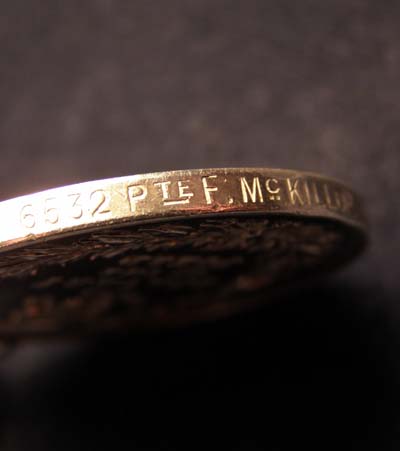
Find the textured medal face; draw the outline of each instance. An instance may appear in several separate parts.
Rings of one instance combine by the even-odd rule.
[[[181,171],[120,178],[69,186],[6,201],[0,204],[0,213],[5,219],[0,232],[0,278],[2,289],[2,302],[0,308],[0,335],[7,337],[30,336],[74,336],[147,327],[169,326],[198,320],[218,318],[243,309],[250,308],[268,299],[271,290],[300,278],[335,267],[347,261],[362,250],[365,239],[362,209],[356,195],[338,182],[315,175],[268,169],[211,169],[192,171]]]

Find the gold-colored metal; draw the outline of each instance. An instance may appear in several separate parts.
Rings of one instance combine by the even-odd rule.
[[[355,193],[338,181],[311,173],[261,168],[233,168],[173,171],[101,180],[62,187],[12,199],[0,203],[0,279],[3,299],[0,305],[0,336],[72,334],[82,334],[131,327],[181,323],[197,319],[218,317],[255,304],[265,298],[264,288],[337,265],[350,259],[362,249],[366,236],[364,216],[360,200]]]
[[[353,192],[338,181],[317,175],[293,171],[257,168],[233,168],[172,171],[108,179],[66,186],[12,199],[0,203],[0,249],[5,250],[42,239],[50,239],[100,227],[176,218],[184,218],[208,215],[225,215],[249,213],[278,214],[334,219],[364,229],[364,218],[359,200]]]

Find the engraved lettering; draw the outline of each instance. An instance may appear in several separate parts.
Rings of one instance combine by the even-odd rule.
[[[250,199],[253,203],[257,202],[257,193],[261,203],[262,202],[264,201],[262,193],[261,188],[259,177],[254,177],[253,180],[252,184],[252,188],[251,189],[245,177],[241,177],[240,179],[241,183],[241,187],[243,199],[244,204],[249,202],[249,197],[250,195]]]
[[[293,182],[292,181],[292,180],[288,178],[287,180],[287,184],[289,193],[290,200],[293,205],[296,205],[297,201],[302,206],[305,204],[304,200],[301,196],[298,190],[298,185],[299,181],[298,179]]]
[[[162,191],[163,199],[164,201],[169,199],[169,185],[172,183],[169,181],[166,181],[162,182],[158,182],[153,184],[156,186],[160,186]]]
[[[27,204],[22,208],[20,216],[21,224],[25,227],[30,229],[35,227],[36,225],[36,220],[35,215],[33,209],[33,205],[31,204]]]
[[[71,214],[70,216],[74,219],[80,219],[83,215],[83,210],[82,206],[78,203],[80,199],[81,195],[82,194],[76,193],[72,193],[74,194],[69,194],[68,197],[73,199],[73,202],[71,208]]]
[[[354,198],[352,193],[348,191],[343,191],[342,196],[342,208],[343,212],[347,212],[351,211],[354,205]]]
[[[190,187],[187,185],[188,181],[177,181],[178,189],[178,199],[171,199],[170,190],[171,181],[160,182],[154,183],[155,186],[160,186],[162,191],[163,199],[163,204],[166,206],[174,205],[187,204],[190,202],[190,198],[194,196],[193,192],[187,191]]]
[[[304,180],[303,185],[304,183],[304,189],[306,196],[307,201],[310,206],[312,204],[311,200],[311,196],[309,186],[307,180]]]
[[[203,176],[202,179],[202,183],[205,197],[207,205],[208,204],[212,204],[212,198],[210,193],[218,191],[218,188],[214,186],[209,186],[208,183],[208,179],[213,178],[217,178],[217,175],[210,175],[208,176]]]
[[[194,193],[185,191],[189,189],[189,187],[188,185],[184,185],[184,183],[188,183],[188,181],[178,181],[178,193],[180,198],[183,197],[188,197],[187,202],[189,202],[190,198],[194,196]]]
[[[319,205],[320,203],[320,199],[318,191],[317,183],[314,181],[312,184],[313,197],[315,202],[315,204]]]
[[[265,183],[266,191],[270,194],[269,199],[272,200],[277,200],[277,201],[281,200],[280,193],[281,189],[280,189],[278,180],[274,178],[270,179],[267,179]]]
[[[109,203],[110,199],[109,198],[109,194],[102,190],[96,190],[90,194],[90,199],[92,202],[93,200],[96,205],[92,210],[91,212],[92,216],[103,214],[110,213]]]
[[[59,215],[58,211],[56,207],[51,205],[53,202],[58,200],[56,198],[49,198],[45,200],[45,206],[44,210],[45,222],[51,224],[56,224],[59,220]]]
[[[323,188],[324,190],[325,197],[328,208],[332,208],[333,205],[332,204],[331,196],[329,190],[329,188],[327,184],[324,184]]]
[[[337,209],[341,209],[341,200],[340,193],[337,191],[336,190],[334,195],[335,197],[335,205]]]
[[[136,209],[136,206],[137,202],[144,200],[147,196],[148,192],[147,186],[145,185],[132,185],[127,188],[128,192],[128,196],[130,203],[131,210],[133,213]]]

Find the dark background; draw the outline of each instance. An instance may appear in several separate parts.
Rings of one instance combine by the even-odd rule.
[[[366,0],[120,1],[2,0],[0,7],[0,198],[8,197],[59,185],[105,177],[180,168],[246,166],[265,166],[302,169],[326,173],[348,182],[364,196],[371,224],[371,244],[366,254],[353,265],[327,279],[295,289],[279,302],[267,303],[263,310],[224,321],[174,331],[138,334],[91,343],[26,343],[4,354],[0,366],[0,442],[2,450],[143,449],[207,449],[213,446],[234,450],[352,449],[398,450],[400,446],[400,273],[399,269],[400,79],[400,2]]]

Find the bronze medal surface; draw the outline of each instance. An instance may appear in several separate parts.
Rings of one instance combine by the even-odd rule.
[[[332,269],[348,261],[362,250],[366,240],[365,220],[360,200],[355,193],[338,181],[314,174],[266,168],[230,168],[174,171],[116,178],[67,186],[0,202],[0,281],[2,288],[2,301],[0,305],[0,335],[4,337],[43,336],[80,336],[112,331],[183,324],[197,320],[218,318],[256,305],[268,299],[268,293],[297,279]]]

